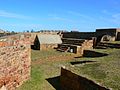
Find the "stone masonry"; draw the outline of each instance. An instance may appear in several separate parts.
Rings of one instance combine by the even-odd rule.
[[[93,40],[91,39],[92,40],[81,39],[67,38],[62,38],[62,44],[58,44],[58,50],[61,51],[71,52],[77,54],[79,54],[81,57],[83,55],[83,51],[86,50],[94,48],[93,47]]]
[[[7,90],[14,90],[19,86],[25,81],[29,79],[30,78],[31,62],[31,57],[30,40],[30,36],[27,34],[16,34],[18,35],[14,35],[5,37],[1,37],[0,40],[0,88],[3,87],[3,86],[7,88]]]

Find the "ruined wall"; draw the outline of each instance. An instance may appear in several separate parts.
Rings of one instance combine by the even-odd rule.
[[[116,33],[117,35],[116,30],[117,29],[96,29],[96,34],[95,34],[97,38],[97,42],[100,42],[102,38],[104,35],[108,35],[112,37],[112,39],[115,39],[112,41],[115,41],[117,37]]]
[[[40,44],[40,50],[48,50],[53,49],[58,47],[58,44]]]
[[[98,37],[99,36],[108,35],[112,36],[116,36],[116,29],[96,29],[96,36]]]
[[[19,34],[21,35],[14,35],[0,38],[0,89],[3,85],[4,86],[9,90],[13,90],[17,87],[21,85],[22,83],[30,78],[30,73],[31,57],[30,41],[30,37],[29,35],[25,35]]]
[[[93,40],[85,40],[82,45],[82,47],[84,50],[93,49]]]
[[[116,35],[117,39],[115,40],[120,41],[120,29],[119,27],[116,31],[116,33],[117,37]]]
[[[61,74],[60,78],[61,90],[108,90],[110,89],[105,89],[107,88],[101,86],[97,84],[91,80],[87,80],[89,79],[83,77],[71,72],[71,71],[61,68]]]
[[[63,38],[70,38],[83,39],[87,39],[91,38],[95,36],[95,32],[63,32],[62,35],[63,33]]]
[[[76,45],[80,45],[86,40],[84,39],[79,39],[67,38],[62,38],[62,40],[63,44],[67,44]]]
[[[58,50],[61,51],[71,52],[79,55],[80,56],[84,55],[83,54],[83,52],[84,50],[93,49],[93,40],[77,39],[69,38],[62,38],[62,42],[63,40],[62,44],[58,44]]]

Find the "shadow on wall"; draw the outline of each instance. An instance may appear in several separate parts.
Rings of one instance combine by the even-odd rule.
[[[31,44],[31,49],[36,50],[40,50],[40,46],[32,45]]]
[[[83,64],[96,62],[97,61],[93,61],[85,60],[87,61],[82,61],[70,62],[72,65],[79,64]]]
[[[60,83],[60,76],[56,76],[56,77],[45,79],[57,90],[61,90]]]
[[[109,90],[109,89],[96,83],[92,80],[90,80],[85,77],[83,77],[72,72],[71,71],[64,68],[61,68],[61,77],[60,75],[61,89],[64,90]]]
[[[83,58],[84,57],[91,57],[89,58],[99,57],[108,56],[108,54],[104,53],[97,52],[88,50],[84,50]]]

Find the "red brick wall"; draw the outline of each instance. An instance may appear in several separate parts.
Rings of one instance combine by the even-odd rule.
[[[14,36],[3,37],[5,38],[0,38],[1,42],[0,40],[0,89],[4,84],[5,86],[8,90],[13,90],[20,85],[25,81],[29,79],[30,77],[30,70],[31,60],[30,55],[31,57],[30,41],[28,35],[12,35]],[[4,40],[4,42],[1,41]],[[5,40],[6,38],[6,42]]]

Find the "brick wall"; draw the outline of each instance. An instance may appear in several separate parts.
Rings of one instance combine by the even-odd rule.
[[[86,78],[78,75],[68,70],[61,68],[61,72],[60,81],[61,87],[62,89],[60,90],[108,90],[110,89],[105,89],[107,88],[101,86],[97,84],[91,80],[89,80]]]
[[[22,83],[30,78],[30,73],[31,57],[30,40],[30,36],[26,34],[27,35],[17,34],[19,35],[14,35],[0,38],[0,89],[3,85],[4,86],[9,90],[13,90],[17,87],[21,85]]]

